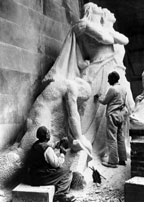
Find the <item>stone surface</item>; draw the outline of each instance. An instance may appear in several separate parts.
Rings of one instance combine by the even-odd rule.
[[[53,186],[37,186],[37,187],[25,185],[24,184],[20,184],[15,188],[13,189],[12,194],[12,198],[13,202],[52,202],[53,200],[54,193],[55,191],[55,187]]]
[[[140,137],[139,135],[137,139],[132,139],[130,145],[131,143],[131,175],[132,177],[137,176],[142,176],[143,178],[144,174],[144,139],[140,138]]]
[[[78,4],[77,0],[72,4],[67,1],[68,7],[63,5],[63,1],[56,1],[52,0],[48,1],[38,0],[13,0],[15,1],[6,0],[4,1],[0,1],[0,87],[0,94],[3,94],[3,100],[1,97],[2,105],[10,100],[16,100],[14,101],[9,101],[8,106],[11,106],[10,111],[14,111],[13,115],[7,115],[7,119],[5,119],[6,115],[3,106],[1,109],[0,123],[3,131],[3,124],[11,123],[18,122],[17,119],[21,121],[25,113],[28,109],[32,97],[36,90],[35,86],[38,86],[38,83],[52,66],[60,51],[63,42],[70,27],[69,16],[66,19],[67,10],[75,11],[75,15],[80,15],[76,13]],[[2,140],[0,146],[5,147],[5,137],[1,137]],[[8,143],[8,139],[15,139],[11,137],[7,139],[6,143]],[[50,7],[55,5],[54,10]],[[13,124],[11,129],[14,129]],[[10,135],[12,131],[10,128]],[[6,100],[4,100],[6,96]]]
[[[18,94],[24,94],[32,88],[32,79],[37,80],[39,76],[43,76],[49,69],[53,63],[58,54],[60,50],[61,45],[67,33],[70,26],[74,20],[78,18],[78,1],[69,1],[71,0],[64,1],[60,0],[58,1],[54,0],[50,0],[55,6],[56,11],[49,15],[50,11],[45,12],[45,5],[43,4],[43,0],[13,0],[15,1],[8,0],[0,1],[0,29],[1,29],[0,33],[2,44],[0,50],[0,70],[3,71],[5,69],[9,71],[13,71],[23,73],[23,78],[21,82],[14,76],[9,78],[7,84],[5,80],[5,85],[2,86],[2,94],[7,93],[8,89],[12,94],[10,95],[15,97],[13,99],[20,103],[15,103],[13,102],[15,106],[13,108],[17,109],[19,113],[19,117],[23,116],[23,112],[30,101],[31,100],[29,96],[23,96],[22,95],[20,99],[16,99],[17,92],[13,88],[19,89],[20,93]],[[2,150],[6,145],[8,143],[14,142],[14,134],[12,137],[11,134],[12,131],[16,131],[12,122],[12,130],[10,124],[7,132],[10,136],[8,136],[6,140],[4,135],[2,136],[2,140],[0,144]],[[8,116],[7,119],[2,118],[0,123],[2,131],[6,130],[4,123],[8,122]],[[18,81],[17,82],[16,87],[12,88],[14,82]],[[33,78],[33,74],[37,74],[34,79]],[[4,103],[8,100],[12,100],[11,98],[5,100]],[[58,25],[59,21],[63,24]],[[14,119],[12,120],[17,120],[16,115]],[[137,16],[140,16],[140,13],[137,13]],[[50,23],[53,26],[50,29]],[[2,113],[1,117],[5,117]],[[59,6],[62,7],[59,11]],[[25,76],[26,81],[23,80]],[[132,15],[132,19],[135,17]],[[138,47],[138,51],[139,49],[142,47]],[[5,173],[5,169],[4,172],[1,173]],[[27,77],[29,80],[28,82]]]
[[[144,202],[144,179],[145,178],[136,176],[132,178],[125,182],[125,202]]]
[[[70,24],[72,16],[66,15],[71,9],[73,16],[80,15],[76,13],[78,5],[78,0],[72,1],[76,3],[67,2],[68,7],[64,7],[62,0],[50,0],[51,4],[58,5],[54,7],[54,12],[45,6],[45,0],[6,0],[4,1],[0,1],[0,113],[0,150],[10,149],[10,146],[15,143],[17,139],[23,125],[26,118],[34,97],[38,95],[44,86],[40,86],[41,81],[53,64],[60,51],[64,39],[70,28]],[[5,181],[13,175],[16,171],[18,169],[16,165],[16,160],[12,160],[8,159],[8,151],[4,151],[3,155],[0,156],[0,186],[5,185]],[[50,11],[53,14],[49,15]]]

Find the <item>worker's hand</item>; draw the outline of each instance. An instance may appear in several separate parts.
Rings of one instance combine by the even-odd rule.
[[[97,102],[99,98],[99,95],[97,94],[95,95],[94,96],[94,102]]]
[[[61,153],[65,155],[66,155],[67,150],[61,146],[60,147],[60,153]]]

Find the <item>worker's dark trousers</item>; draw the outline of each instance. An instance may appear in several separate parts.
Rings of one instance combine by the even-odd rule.
[[[109,158],[108,162],[112,164],[118,164],[119,160],[122,161],[128,160],[127,159],[126,150],[124,132],[123,130],[124,126],[124,118],[120,110],[117,110],[111,113],[107,116],[107,140],[109,152]]]
[[[65,168],[59,168],[55,169],[45,169],[34,171],[30,173],[31,175],[31,181],[32,185],[38,186],[39,185],[54,185],[55,187],[55,195],[59,195],[68,193],[70,189],[70,185],[72,180],[72,173],[69,169]]]

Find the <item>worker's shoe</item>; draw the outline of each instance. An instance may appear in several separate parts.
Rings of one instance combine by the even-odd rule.
[[[53,201],[56,202],[75,202],[76,199],[75,198],[73,195],[65,194],[67,195],[55,195]]]
[[[102,162],[102,165],[106,166],[104,167],[117,168],[117,164],[113,164],[108,162]]]
[[[119,161],[119,165],[121,165],[126,166],[126,162],[124,161]]]

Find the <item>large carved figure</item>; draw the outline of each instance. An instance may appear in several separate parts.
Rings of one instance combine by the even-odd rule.
[[[50,83],[38,97],[35,102],[32,108],[29,116],[27,120],[27,131],[21,142],[20,146],[26,150],[29,149],[34,141],[35,134],[38,127],[44,125],[51,131],[51,142],[54,142],[60,139],[64,136],[68,137],[71,143],[71,148],[75,151],[82,149],[91,156],[92,150],[92,143],[94,143],[99,154],[104,154],[106,143],[106,129],[105,106],[100,106],[93,101],[93,96],[100,93],[104,95],[109,85],[106,84],[108,75],[112,70],[117,70],[120,75],[122,84],[125,86],[128,96],[128,104],[131,108],[134,103],[132,97],[129,85],[125,77],[125,68],[123,64],[123,59],[125,51],[123,45],[128,44],[128,38],[122,34],[113,29],[113,25],[116,20],[113,14],[108,9],[103,9],[92,3],[89,3],[84,5],[84,17],[75,25],[74,25],[66,38],[59,56],[53,66],[45,77],[43,81],[49,81]],[[84,101],[88,101],[85,106]]]
[[[66,79],[59,76],[56,80],[53,79],[49,85],[45,89],[38,97],[35,102],[28,117],[27,122],[27,131],[21,142],[21,148],[28,150],[30,149],[31,145],[34,141],[36,132],[38,128],[42,125],[47,127],[50,131],[51,135],[50,142],[57,142],[62,138],[69,135],[70,145],[73,149],[73,150],[85,148],[84,149],[91,157],[92,148],[90,142],[82,135],[80,119],[79,112],[81,106],[82,108],[82,103],[88,99],[90,95],[91,91],[89,84],[80,78],[76,78],[73,80]],[[77,101],[81,104],[77,105]]]
[[[113,29],[113,25],[116,20],[113,14],[108,9],[103,9],[92,3],[89,3],[84,5],[84,16],[77,24],[73,26],[66,38],[58,58],[53,66],[45,77],[43,81],[49,83],[42,93],[37,98],[33,105],[27,120],[27,130],[20,143],[17,149],[23,149],[24,157],[35,141],[35,135],[38,128],[43,125],[49,129],[51,134],[51,142],[55,142],[63,137],[67,136],[70,141],[70,146],[77,155],[79,159],[75,165],[80,166],[77,171],[83,170],[88,155],[92,158],[92,143],[99,155],[104,155],[106,151],[106,129],[105,106],[99,106],[93,99],[94,95],[100,93],[104,95],[108,88],[107,79],[109,73],[117,70],[121,78],[122,85],[126,87],[128,103],[131,109],[134,104],[129,84],[126,79],[125,74],[125,68],[123,64],[123,59],[125,51],[124,47],[128,42],[128,38]]]
[[[143,90],[141,94],[136,97],[135,102],[135,106],[133,110],[131,115],[130,116],[130,129],[144,129],[144,71],[142,74],[142,84]]]
[[[92,94],[87,104],[84,115],[82,118],[82,126],[83,134],[93,143],[98,154],[103,155],[105,154],[106,138],[106,129],[105,106],[100,106],[93,101],[93,96],[100,93],[104,96],[109,86],[107,82],[107,78],[109,73],[113,71],[117,71],[120,75],[121,79],[121,84],[126,88],[127,94],[128,105],[130,112],[134,105],[134,103],[129,83],[127,81],[125,75],[125,68],[123,64],[123,59],[125,52],[124,45],[128,44],[128,38],[122,34],[114,30],[113,25],[116,20],[114,15],[107,9],[99,7],[93,3],[88,3],[84,5],[84,17],[80,20],[78,24],[74,26],[73,31],[75,32],[77,40],[78,47],[78,65],[82,73],[82,78],[90,82],[92,89]],[[125,131],[128,132],[128,126]]]

